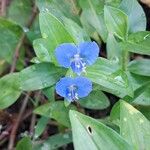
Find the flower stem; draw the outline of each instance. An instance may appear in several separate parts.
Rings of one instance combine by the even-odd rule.
[[[125,71],[127,70],[127,66],[129,61],[129,55],[128,51],[124,49],[122,52],[122,70]]]

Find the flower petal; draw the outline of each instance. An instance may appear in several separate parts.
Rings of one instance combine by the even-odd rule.
[[[87,64],[87,65],[91,65],[95,62],[98,57],[99,53],[99,47],[96,42],[83,42],[85,43],[81,43],[79,46],[80,54],[82,58],[84,58]]]
[[[60,81],[59,80],[56,84],[56,93],[63,97],[67,97],[66,93],[67,95],[67,88],[73,84],[73,78],[67,77],[63,77],[65,78],[61,78]]]
[[[78,88],[77,91],[78,97],[80,97],[80,98],[88,96],[88,95],[92,90],[92,82],[88,79],[84,77],[76,77],[73,82],[74,82],[74,83],[77,87]]]
[[[69,68],[71,64],[71,59],[77,52],[77,47],[73,44],[68,43],[64,43],[60,45],[55,49],[55,53],[57,60],[61,66],[66,67],[64,68]]]

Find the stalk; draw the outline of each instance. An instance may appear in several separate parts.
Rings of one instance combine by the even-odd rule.
[[[129,52],[125,49],[123,49],[122,54],[122,70],[125,71],[127,70],[127,68],[129,60]]]

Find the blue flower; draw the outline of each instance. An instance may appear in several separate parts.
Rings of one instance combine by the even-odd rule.
[[[56,86],[56,90],[57,94],[58,94],[63,97],[67,99],[67,100],[71,102],[72,101],[78,100],[80,98],[88,96],[88,95],[92,90],[92,82],[88,79],[84,77],[78,77],[74,78],[68,77],[63,77],[65,78],[61,78],[59,82],[57,82]]]
[[[73,71],[79,75],[83,72],[85,72],[86,66],[91,65],[95,62],[98,57],[99,53],[99,49],[98,45],[94,42],[83,42],[85,43],[81,43],[77,46],[74,44],[68,43],[64,43],[60,45],[56,48],[55,53],[57,60],[61,66],[66,67],[64,68],[69,68],[71,67]]]

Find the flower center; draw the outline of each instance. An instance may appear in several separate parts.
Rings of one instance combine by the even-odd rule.
[[[79,54],[78,54],[74,55],[74,56],[72,60],[71,65],[72,70],[78,74],[82,73],[80,72],[85,72],[86,66],[86,64],[84,60],[83,61],[83,57],[82,59]]]
[[[74,85],[72,85],[68,87],[67,91],[66,95],[67,93],[67,98],[71,101],[78,100],[77,87]]]

